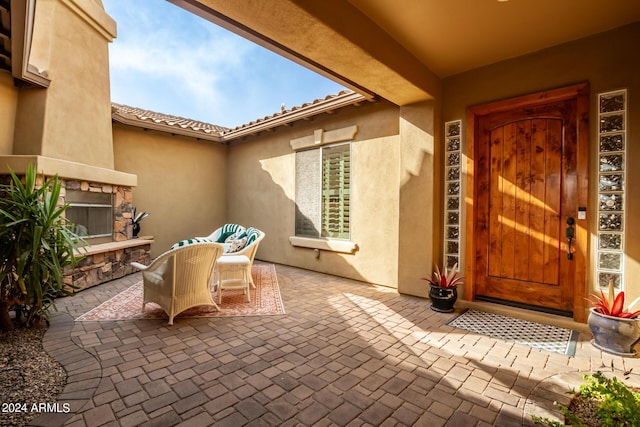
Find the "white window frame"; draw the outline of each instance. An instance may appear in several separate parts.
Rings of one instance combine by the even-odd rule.
[[[296,153],[309,150],[318,150],[319,171],[320,175],[319,179],[322,180],[322,161],[323,147],[333,147],[349,143],[349,155],[350,163],[349,170],[350,176],[349,191],[352,195],[353,187],[351,180],[353,173],[353,159],[352,142],[358,130],[357,126],[350,127],[327,131],[321,129],[314,131],[313,135],[295,139],[290,141],[291,147]],[[294,234],[288,238],[293,246],[345,253],[352,253],[356,251],[357,245],[351,241],[352,230],[353,199],[350,195],[349,226],[349,238],[323,237],[322,224],[322,218],[324,214],[322,207],[323,192],[321,180],[317,196],[320,215],[317,236],[296,235],[297,229],[297,213],[294,213]],[[296,181],[299,179],[297,171],[298,166],[296,163]],[[296,196],[296,208],[298,202]],[[300,184],[296,182],[296,186]]]

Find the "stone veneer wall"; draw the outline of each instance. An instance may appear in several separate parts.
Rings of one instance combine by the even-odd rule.
[[[68,267],[65,272],[64,277],[65,283],[71,284],[76,288],[72,290],[75,292],[131,274],[137,271],[131,266],[131,262],[137,262],[147,265],[150,263],[150,251],[152,240],[142,240],[129,243],[137,246],[119,247],[116,243],[110,244],[97,245],[96,247],[104,247],[97,252],[88,254],[80,261],[76,265],[74,269]]]

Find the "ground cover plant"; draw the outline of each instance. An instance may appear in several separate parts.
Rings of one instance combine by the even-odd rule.
[[[536,416],[531,417],[538,424],[554,427],[569,425],[569,426],[592,427],[596,426],[611,427],[640,427],[640,393],[635,389],[629,387],[616,377],[608,377],[599,371],[592,374],[583,376],[585,382],[575,394],[569,406],[558,405],[565,417],[565,424],[560,422]]]

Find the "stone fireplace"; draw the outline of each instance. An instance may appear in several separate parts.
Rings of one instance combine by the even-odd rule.
[[[112,205],[110,210],[112,226],[108,238],[101,231],[98,237],[89,236],[85,239],[88,244],[80,248],[79,253],[83,258],[76,264],[75,268],[67,268],[65,272],[65,282],[73,286],[76,292],[83,289],[131,274],[135,270],[130,266],[131,262],[138,262],[144,264],[150,264],[150,247],[153,242],[153,237],[144,237],[132,239],[132,188],[128,186],[97,183],[83,180],[66,179],[62,181],[64,190],[61,195],[61,202],[68,202],[69,194],[73,192],[75,200],[110,200]],[[85,211],[89,203],[74,203]],[[84,224],[79,224],[82,228],[91,230],[91,226]],[[108,197],[80,197],[84,195],[106,196]]]
[[[71,217],[70,212],[76,207],[83,212],[87,211],[91,205],[90,200],[101,200],[94,205],[102,207],[105,201],[110,204],[109,215],[109,236],[105,239],[103,231],[99,231],[97,237],[87,233],[92,227],[88,224],[97,222],[89,217],[84,223],[74,217],[73,222],[84,229],[84,233],[79,233],[91,244],[107,243],[113,241],[117,242],[131,239],[132,188],[127,186],[105,184],[76,180],[63,180],[63,186],[65,190],[62,196],[64,198],[63,202],[67,202],[71,204],[66,213],[67,218]],[[98,198],[82,197],[83,196],[107,196]],[[82,218],[79,214],[76,218]],[[72,193],[74,197],[70,197]]]
[[[40,176],[59,176],[65,186],[60,202],[66,202],[66,191],[74,192],[71,200],[78,210],[75,217],[87,231],[87,245],[78,251],[84,258],[74,268],[66,271],[65,282],[83,289],[133,272],[129,262],[148,263],[151,239],[132,239],[131,224],[132,190],[137,184],[137,175],[118,171],[114,159],[110,94],[108,45],[116,36],[116,22],[107,14],[100,0],[71,0],[49,1],[24,0],[10,2],[10,8],[5,8],[11,19],[2,19],[11,23],[9,31],[12,49],[10,79],[0,77],[3,127],[0,137],[0,175],[7,175],[10,171],[23,176],[29,164],[33,165]],[[89,212],[95,208],[102,217],[98,228]],[[112,228],[107,227],[111,216]]]
[[[59,203],[63,204],[67,202],[68,191],[84,193],[106,195],[111,202],[110,217],[110,228],[107,236],[102,236],[99,240],[88,238],[78,247],[77,255],[82,258],[76,263],[75,268],[66,267],[64,273],[64,282],[73,286],[74,292],[131,274],[136,271],[131,267],[131,261],[149,265],[151,245],[154,241],[152,236],[132,238],[132,226],[131,221],[133,196],[132,187],[125,185],[103,184],[85,180],[61,178],[62,186]],[[10,177],[2,172],[0,167],[0,182],[7,183]]]

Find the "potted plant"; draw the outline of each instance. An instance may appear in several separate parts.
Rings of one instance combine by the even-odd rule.
[[[593,306],[590,310],[588,325],[593,336],[592,344],[599,349],[611,353],[622,356],[632,356],[636,354],[634,347],[640,340],[640,310],[631,312],[624,309],[625,295],[622,290],[614,299],[614,288],[612,283],[609,283],[609,297],[605,296],[604,292],[600,289],[600,296],[591,293],[592,298],[587,299]]]
[[[133,238],[138,238],[138,236],[140,229],[140,222],[145,218],[151,214],[147,212],[139,212],[136,216],[136,207],[132,205],[132,234]]]
[[[463,277],[458,275],[456,263],[449,271],[445,265],[442,274],[437,264],[431,277],[424,277],[421,279],[428,282],[430,286],[429,296],[431,301],[431,309],[438,312],[452,312],[454,309],[454,305],[457,299],[457,285],[462,283]]]

